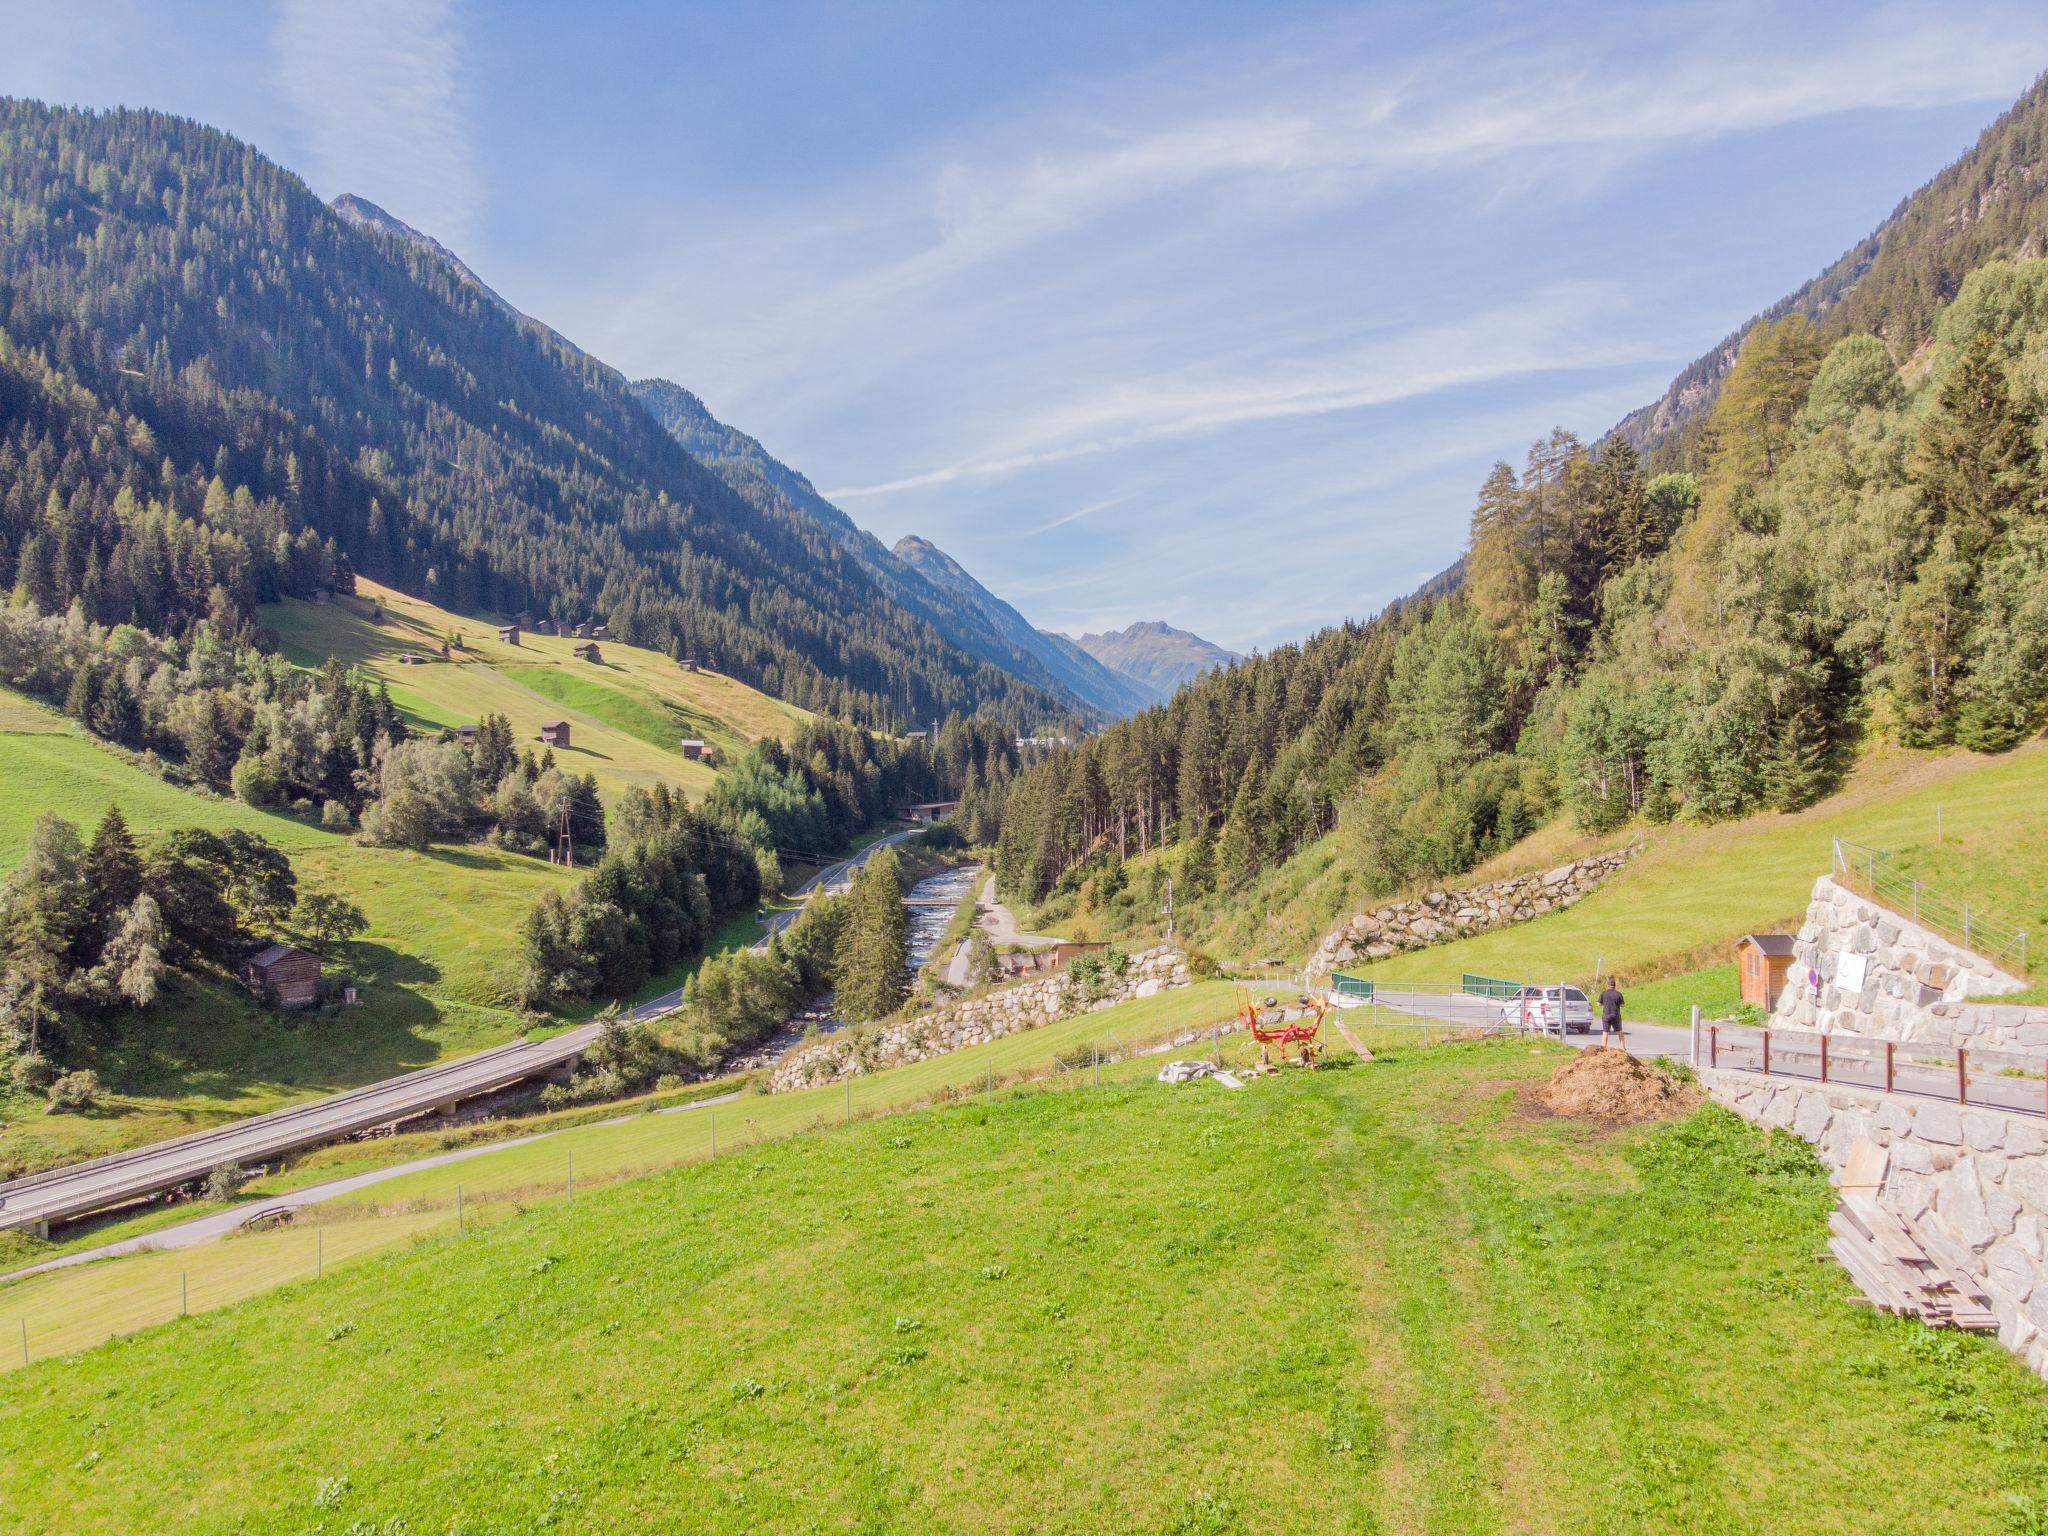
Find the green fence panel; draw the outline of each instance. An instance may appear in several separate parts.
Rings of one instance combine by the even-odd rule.
[[[1331,980],[1331,991],[1339,996],[1370,1001],[1374,993],[1374,983],[1368,979],[1334,971]]]
[[[1523,983],[1462,972],[1460,990],[1466,994],[1484,998],[1504,1000],[1516,997],[1522,989]]]

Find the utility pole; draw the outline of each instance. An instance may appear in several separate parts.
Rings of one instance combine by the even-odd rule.
[[[1174,903],[1172,878],[1169,873],[1166,877],[1166,899],[1162,910],[1167,920],[1165,937],[1168,942],[1172,941],[1174,928]]]

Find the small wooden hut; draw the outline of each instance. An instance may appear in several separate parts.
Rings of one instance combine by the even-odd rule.
[[[540,726],[539,738],[542,743],[551,747],[566,747],[570,745],[571,729],[568,721],[547,721]]]
[[[1787,975],[1793,958],[1794,940],[1791,936],[1774,934],[1743,936],[1735,947],[1741,998],[1744,1003],[1753,1004],[1767,1011],[1773,1008]]]
[[[272,943],[247,960],[242,967],[242,980],[251,994],[272,1005],[283,1008],[298,1008],[310,1006],[317,1002],[321,970],[321,959],[311,952],[289,944]]]

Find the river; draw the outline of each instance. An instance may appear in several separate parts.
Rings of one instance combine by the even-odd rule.
[[[906,895],[911,902],[933,902],[931,906],[911,905],[908,909],[907,951],[909,975],[914,976],[931,959],[960,899],[985,875],[980,866],[970,864],[949,868],[915,882]],[[771,1064],[814,1029],[822,1035],[844,1028],[844,1021],[838,1017],[830,994],[813,1000],[757,1047],[721,1064],[719,1072],[747,1070]]]

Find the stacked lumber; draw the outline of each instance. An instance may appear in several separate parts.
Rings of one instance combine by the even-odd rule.
[[[1840,1205],[1830,1218],[1830,1250],[1865,1293],[1861,1299],[1885,1312],[1918,1318],[1930,1326],[1994,1332],[1999,1325],[1987,1299],[1967,1275],[1960,1275],[1941,1264],[1928,1250],[1909,1220],[1883,1208],[1877,1201],[1888,1161],[1887,1151],[1859,1137],[1842,1174]]]

